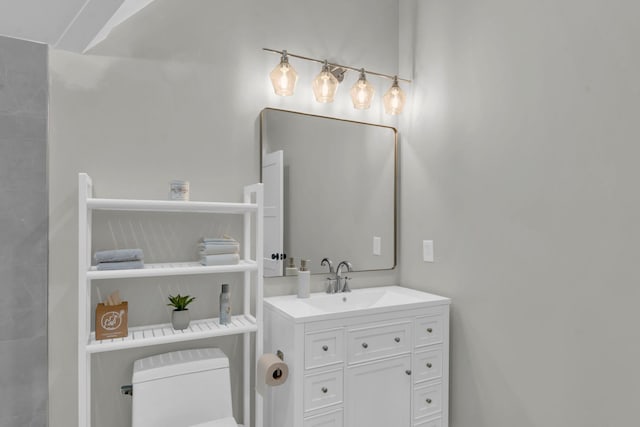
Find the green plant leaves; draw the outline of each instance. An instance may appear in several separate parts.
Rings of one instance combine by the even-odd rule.
[[[188,295],[182,296],[178,294],[174,296],[170,295],[168,298],[170,302],[166,306],[173,306],[176,311],[182,311],[187,310],[187,306],[194,301],[197,297],[192,297]]]

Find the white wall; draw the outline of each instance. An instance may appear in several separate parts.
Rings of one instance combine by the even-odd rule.
[[[320,105],[313,102],[309,84],[319,68],[293,61],[301,76],[297,93],[292,99],[274,96],[267,75],[280,58],[260,49],[267,46],[394,74],[397,70],[398,8],[397,0],[344,2],[329,0],[319,9],[316,2],[291,0],[215,2],[204,0],[183,2],[158,0],[117,30],[88,57],[52,50],[50,62],[51,86],[50,115],[50,298],[49,302],[50,342],[50,427],[76,426],[77,212],[77,172],[87,172],[93,177],[95,192],[98,197],[166,198],[169,179],[189,179],[192,199],[241,201],[242,186],[259,180],[258,116],[263,108],[269,106],[392,125],[394,121],[384,115],[379,99],[369,112],[354,111],[346,92],[352,83],[347,81],[334,105]],[[172,216],[166,219],[150,215],[102,215],[94,230],[96,247],[143,246],[149,261],[193,257],[193,241],[203,234],[238,229],[238,224],[225,219],[213,225]],[[150,354],[198,345],[220,345],[232,358],[234,380],[233,401],[240,402],[238,357],[241,353],[241,341],[229,337],[219,341],[132,350],[94,356],[94,427],[126,426],[130,417],[130,402],[119,394],[118,386],[129,382],[133,360]],[[164,300],[170,291],[185,290],[199,296],[192,311],[195,318],[215,315],[220,282],[239,280],[233,275],[203,283],[198,279],[107,281],[98,285],[102,296],[119,287],[130,304],[131,324],[169,320]],[[396,271],[354,274],[353,287],[397,283]],[[268,282],[266,294],[293,293],[295,283],[286,279]],[[388,86],[387,81],[378,81],[378,97]],[[154,241],[144,241],[144,230],[152,230]]]
[[[640,108],[639,5],[634,2],[605,2],[594,0],[547,2],[516,1],[418,0],[411,15],[415,31],[415,95],[402,149],[401,278],[406,285],[452,297],[452,427],[567,427],[636,426],[640,395],[639,289],[638,252],[640,204],[638,159],[640,155]],[[435,239],[435,264],[421,262],[421,239]]]

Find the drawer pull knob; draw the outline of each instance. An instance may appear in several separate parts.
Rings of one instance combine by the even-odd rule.
[[[431,328],[427,328],[427,332],[430,333],[434,332],[433,331],[433,329]]]
[[[412,371],[411,370],[407,370],[404,372],[408,375],[411,375],[412,373]]]
[[[431,404],[432,403],[432,399],[428,398],[427,397],[426,402],[427,404]]]
[[[323,345],[322,349],[324,350],[322,351],[326,351],[324,352],[328,351],[328,347],[327,345]]]
[[[367,347],[368,349],[368,345],[365,341],[363,344],[362,342],[362,347],[366,349]]]
[[[428,368],[432,368],[432,363],[427,363],[426,366]]]
[[[399,343],[401,341],[400,337],[395,337],[395,339],[394,339],[396,343]]]
[[[322,387],[321,391],[322,391],[325,395],[328,391],[327,387]]]

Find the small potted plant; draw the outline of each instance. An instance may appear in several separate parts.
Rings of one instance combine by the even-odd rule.
[[[166,305],[174,307],[172,314],[171,320],[172,326],[175,330],[183,330],[188,327],[190,322],[190,318],[187,306],[195,300],[195,298],[188,295],[182,296],[179,293],[175,296],[170,295],[168,298],[170,302]]]

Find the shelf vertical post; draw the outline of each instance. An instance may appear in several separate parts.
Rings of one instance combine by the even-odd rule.
[[[255,260],[257,264],[255,298],[255,315],[257,327],[255,339],[255,360],[254,369],[256,382],[258,381],[257,374],[257,361],[263,352],[263,330],[264,326],[263,321],[263,269],[264,261],[263,257],[264,223],[264,202],[263,183],[257,184],[245,187],[245,203],[251,203],[251,193],[255,193],[255,202],[258,206],[256,214],[255,239]],[[255,398],[255,427],[263,427],[263,398],[256,390],[254,394]],[[250,240],[250,229],[246,228],[249,221],[245,219],[245,240],[246,238],[245,248],[248,248],[248,244]],[[245,293],[245,304],[250,304],[250,302]],[[245,387],[250,387],[246,383]]]
[[[251,426],[251,371],[251,336],[248,332],[243,335],[243,364],[243,394],[244,398],[243,411],[243,423],[247,426]],[[251,259],[251,214],[246,211],[243,215],[243,243],[242,248],[244,260]],[[244,301],[243,309],[245,314],[251,313],[251,276],[249,272],[245,272],[243,276],[244,278],[244,285],[243,289]],[[244,203],[251,203],[251,192],[245,186],[244,197]]]
[[[86,275],[91,260],[91,215],[87,206],[87,200],[92,194],[92,180],[87,174],[80,173],[78,183],[79,187],[78,208],[78,327],[78,400],[78,426],[91,426],[91,410],[90,406],[91,380],[91,356],[86,350],[90,329],[90,300],[89,283]]]

